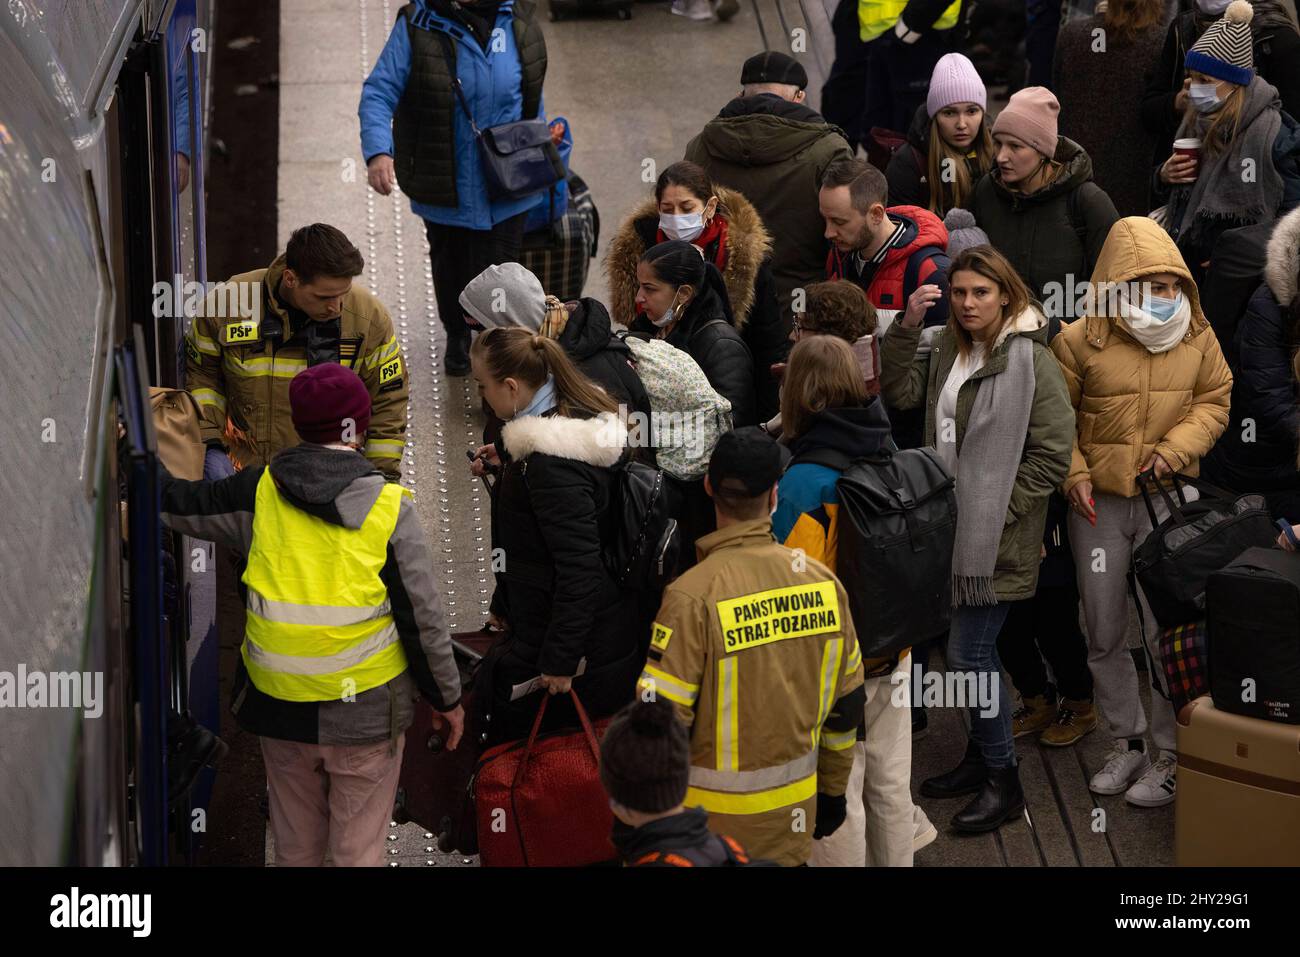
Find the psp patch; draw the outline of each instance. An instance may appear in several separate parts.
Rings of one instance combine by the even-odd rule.
[[[662,652],[666,650],[674,630],[655,622],[652,624],[652,635],[651,646]]]
[[[763,591],[719,602],[716,606],[726,654],[787,639],[841,631],[842,626],[840,609],[835,581],[831,580]]]
[[[229,323],[225,325],[225,338],[227,344],[246,343],[253,341],[258,337],[258,324],[253,321],[245,321]]]
[[[400,354],[379,367],[379,385],[381,391],[399,387],[401,383],[402,369]]]

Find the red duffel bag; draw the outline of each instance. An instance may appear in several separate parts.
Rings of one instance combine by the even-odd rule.
[[[614,818],[598,774],[599,742],[612,718],[602,719],[593,725],[575,693],[571,692],[582,730],[538,734],[550,695],[543,696],[528,739],[500,744],[484,753],[473,785],[481,866],[575,867],[610,862],[618,856],[610,838]]]

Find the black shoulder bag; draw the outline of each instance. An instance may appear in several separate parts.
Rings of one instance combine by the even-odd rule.
[[[518,199],[546,190],[564,178],[566,171],[546,123],[539,118],[525,119],[480,130],[475,121],[456,71],[456,62],[452,38],[440,30],[434,30],[444,47],[451,81],[478,144],[490,199]]]

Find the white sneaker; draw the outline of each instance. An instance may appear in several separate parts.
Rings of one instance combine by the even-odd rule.
[[[914,805],[913,812],[914,831],[913,848],[914,853],[926,847],[937,839],[938,831],[919,806]]]
[[[1103,795],[1114,795],[1126,791],[1131,783],[1150,768],[1150,760],[1145,750],[1137,751],[1129,749],[1127,740],[1121,739],[1114,742],[1102,769],[1093,776],[1089,783],[1089,787],[1092,792]]]
[[[1157,761],[1125,792],[1125,798],[1129,803],[1143,807],[1158,807],[1166,805],[1174,801],[1176,796],[1176,781],[1177,755],[1171,751],[1161,751]]]

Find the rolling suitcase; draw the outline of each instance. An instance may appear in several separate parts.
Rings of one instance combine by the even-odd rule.
[[[588,273],[591,258],[596,254],[599,231],[599,217],[589,189],[579,176],[571,173],[567,180],[568,204],[563,215],[549,225],[524,235],[519,262],[538,277],[546,293],[565,301],[572,301],[581,297]]]
[[[1236,715],[1217,709],[1210,697],[1201,697],[1191,702],[1179,715],[1177,734],[1178,763],[1175,814],[1175,861],[1178,866],[1300,866],[1300,727]]]
[[[400,823],[415,822],[434,834],[442,852],[476,853],[473,808],[468,796],[469,783],[483,751],[483,741],[486,729],[483,708],[475,706],[475,676],[490,647],[504,636],[501,632],[483,631],[453,635],[453,647],[462,682],[465,726],[461,742],[455,751],[445,749],[447,726],[423,698],[417,700],[414,720],[407,732],[394,817]]]
[[[621,20],[631,20],[633,0],[549,0],[548,12],[550,20],[554,22],[571,15],[601,14],[612,12]]]
[[[1277,548],[1250,548],[1225,567],[1209,576],[1207,590],[1209,682],[1211,695],[1221,711],[1300,726],[1300,556]]]

